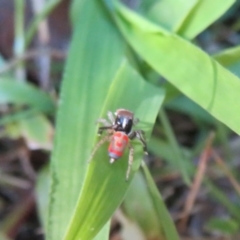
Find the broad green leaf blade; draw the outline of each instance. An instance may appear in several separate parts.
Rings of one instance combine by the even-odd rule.
[[[121,30],[125,37],[134,49],[138,53],[159,73],[186,95],[209,112],[213,116],[225,124],[230,128],[240,134],[240,115],[236,113],[240,112],[240,105],[237,103],[240,102],[240,80],[201,50],[188,42],[147,21],[119,4],[116,6],[115,18]]]
[[[48,212],[48,211],[50,184],[50,176],[49,165],[46,165],[39,173],[38,175],[36,187],[37,201],[37,207],[41,222],[44,228],[44,232],[46,232],[48,220],[47,222]],[[101,240],[108,239],[109,235],[110,226],[110,222],[108,222],[101,230],[98,235],[93,239],[96,240]]]
[[[57,116],[57,123],[54,148],[52,157],[51,168],[51,187],[49,211],[47,235],[47,239],[55,240],[59,240],[63,239],[65,232],[75,208],[87,167],[87,160],[91,152],[91,147],[93,146],[97,128],[95,121],[99,117],[112,80],[123,59],[124,45],[122,42],[120,34],[117,32],[98,1],[81,1],[81,8],[74,8],[77,14],[72,41],[62,86],[59,109]]]
[[[182,25],[194,7],[198,2],[198,0],[177,0],[179,1],[173,0],[160,0],[162,1],[157,1],[151,8],[147,14],[148,17],[156,23],[172,32],[177,32],[178,30]]]
[[[223,66],[230,70],[231,72],[239,77],[240,77],[240,46],[237,46],[223,51],[213,56],[216,61],[217,61]]]
[[[224,66],[227,67],[232,65],[238,62],[239,62],[240,58],[240,46],[235,46],[237,47],[230,48],[223,51],[217,54],[213,55],[214,59]]]
[[[188,39],[192,39],[193,38],[201,32],[207,27],[215,21],[221,16],[232,6],[235,1],[236,0],[224,0],[226,1],[218,0],[198,0],[198,2],[189,14],[185,19],[185,20],[177,32],[180,35]]]
[[[110,222],[109,220],[103,228],[102,228],[100,232],[98,232],[98,233],[94,238],[94,240],[107,240],[109,239],[110,227]]]
[[[11,79],[1,79],[0,77],[0,104],[6,104],[10,103],[15,104],[27,105],[38,110],[48,113],[53,113],[55,109],[55,103],[54,103],[52,98],[46,93],[38,89],[32,85],[28,83],[23,83],[15,81]]]
[[[158,24],[162,27],[172,32],[178,33],[180,35],[186,38],[191,39],[193,38],[201,32],[211,24],[230,8],[235,1],[233,0],[221,1],[223,0],[214,0],[210,1],[206,0],[162,0],[160,1],[156,1],[146,13],[147,17],[151,20]]]
[[[138,140],[133,143],[134,149],[134,161],[131,174],[129,181],[126,181],[126,173],[128,162],[128,152],[126,151],[124,156],[118,161],[111,165],[107,153],[107,144],[103,145],[94,156],[88,169],[87,174],[76,209],[66,236],[65,240],[75,240],[80,239],[85,240],[92,239],[95,235],[112,215],[121,202],[128,188],[134,173],[138,169],[143,157],[143,152],[142,147]],[[137,127],[141,128],[145,126],[146,135],[149,136],[164,96],[163,92],[159,89],[154,87],[146,82],[130,67],[128,63],[124,63],[117,74],[109,90],[103,110],[102,115],[103,117],[108,110],[114,110],[121,107],[134,111],[137,118],[141,120],[142,124]]]

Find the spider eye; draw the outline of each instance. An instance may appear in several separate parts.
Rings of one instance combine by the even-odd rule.
[[[117,115],[115,122],[117,125],[122,125],[123,120],[122,117],[118,116]]]

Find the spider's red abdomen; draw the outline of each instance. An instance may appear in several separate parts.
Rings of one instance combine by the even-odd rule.
[[[125,149],[128,144],[129,139],[126,133],[118,131],[116,132],[114,132],[114,133],[111,140],[108,150],[108,155],[109,153],[110,158],[116,159],[120,158],[123,154]]]

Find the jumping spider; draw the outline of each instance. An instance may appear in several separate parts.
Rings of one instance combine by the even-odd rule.
[[[134,149],[132,145],[129,140],[133,140],[135,138],[139,139],[143,146],[143,150],[147,155],[147,146],[143,134],[144,134],[142,130],[132,130],[133,125],[136,125],[139,121],[138,119],[134,118],[134,114],[130,111],[125,109],[117,109],[115,114],[108,112],[108,119],[98,119],[97,122],[103,124],[103,126],[99,127],[98,132],[100,136],[104,131],[107,131],[107,135],[100,140],[96,145],[91,155],[90,160],[92,159],[95,153],[101,145],[108,141],[110,142],[108,149],[108,154],[110,158],[110,163],[112,163],[123,155],[124,151],[127,146],[129,147],[129,151],[128,168],[126,174],[126,180],[128,180],[133,160]]]

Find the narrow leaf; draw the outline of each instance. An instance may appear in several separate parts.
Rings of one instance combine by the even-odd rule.
[[[218,0],[198,0],[198,2],[186,18],[185,20],[177,32],[180,35],[188,39],[192,39],[220,17],[221,16],[232,6],[235,1],[236,0],[224,0],[226,1]]]
[[[146,182],[147,182],[150,194],[158,216],[161,216],[162,222],[162,227],[165,239],[170,240],[178,240],[179,238],[178,234],[172,220],[170,215],[165,206],[165,204],[159,192],[157,187],[154,182],[148,169],[144,163],[143,166],[143,170],[146,178]]]
[[[37,203],[37,207],[39,215],[44,231],[45,232],[46,232],[48,220],[47,222],[48,213],[47,215],[49,199],[50,181],[50,176],[49,165],[45,165],[40,171],[37,178],[36,188],[36,192],[37,198],[36,197]]]
[[[51,187],[47,235],[47,239],[56,240],[63,239],[65,232],[75,208],[85,175],[87,167],[87,160],[91,152],[91,148],[94,144],[94,140],[96,136],[96,128],[95,121],[99,117],[112,80],[116,73],[123,59],[124,46],[120,35],[115,29],[107,15],[98,1],[81,1],[81,5],[74,9],[76,16],[73,37],[70,49],[61,90],[59,109],[57,116],[57,123],[54,148],[52,156],[51,167]]]
[[[160,215],[158,215],[153,203],[152,196],[149,192],[149,190],[142,172],[138,171],[136,174],[127,192],[126,196],[122,205],[122,208],[126,216],[133,222],[137,223],[141,228],[145,235],[147,239],[151,239],[161,240],[165,239],[163,235],[162,225],[162,221],[166,220]],[[141,201],[138,200],[141,199]]]
[[[10,103],[15,104],[27,105],[38,110],[48,113],[53,113],[55,109],[55,103],[54,103],[52,98],[46,93],[40,90],[32,85],[28,83],[22,83],[15,81],[11,79],[0,79],[0,104],[6,104]]]
[[[177,0],[179,1],[171,0],[164,0],[160,1],[156,1],[156,2],[151,8],[147,14],[148,17],[155,22],[161,26],[173,32],[177,32],[178,30],[182,25],[187,17],[198,2],[198,0]]]
[[[188,39],[192,39],[220,17],[222,15],[232,6],[235,1],[233,0],[222,1],[220,0],[214,0],[210,1],[206,0],[176,0],[178,1],[170,0],[162,0],[160,1],[155,1],[153,5],[152,3],[150,8],[145,9],[145,13],[148,18],[158,24],[162,27],[172,32],[174,32]]]
[[[240,112],[240,105],[236,103],[240,101],[240,82],[238,78],[220,65],[203,51],[186,41],[147,21],[119,4],[116,6],[115,18],[119,26],[125,37],[134,49],[138,53],[159,73],[186,95],[209,112],[213,116],[224,123],[233,130],[240,134],[240,115],[235,113]]]
[[[217,61],[223,66],[230,70],[231,72],[239,77],[240,77],[240,46],[237,46],[223,51],[213,56],[216,61]]]
[[[98,151],[94,157],[88,169],[86,179],[83,186],[77,206],[66,236],[65,240],[80,239],[87,240],[92,239],[95,235],[112,215],[123,199],[131,181],[126,181],[126,173],[128,162],[128,153],[126,153],[122,159],[111,165],[109,162],[107,154],[107,146],[103,145]],[[147,136],[149,136],[151,130],[164,96],[163,92],[142,80],[140,76],[125,62],[118,72],[109,90],[102,113],[103,117],[108,110],[114,110],[118,108],[124,108],[129,109],[135,112],[136,116],[143,123],[138,127],[145,130]],[[134,161],[130,180],[139,167],[143,154],[142,146],[137,140],[134,144]]]

